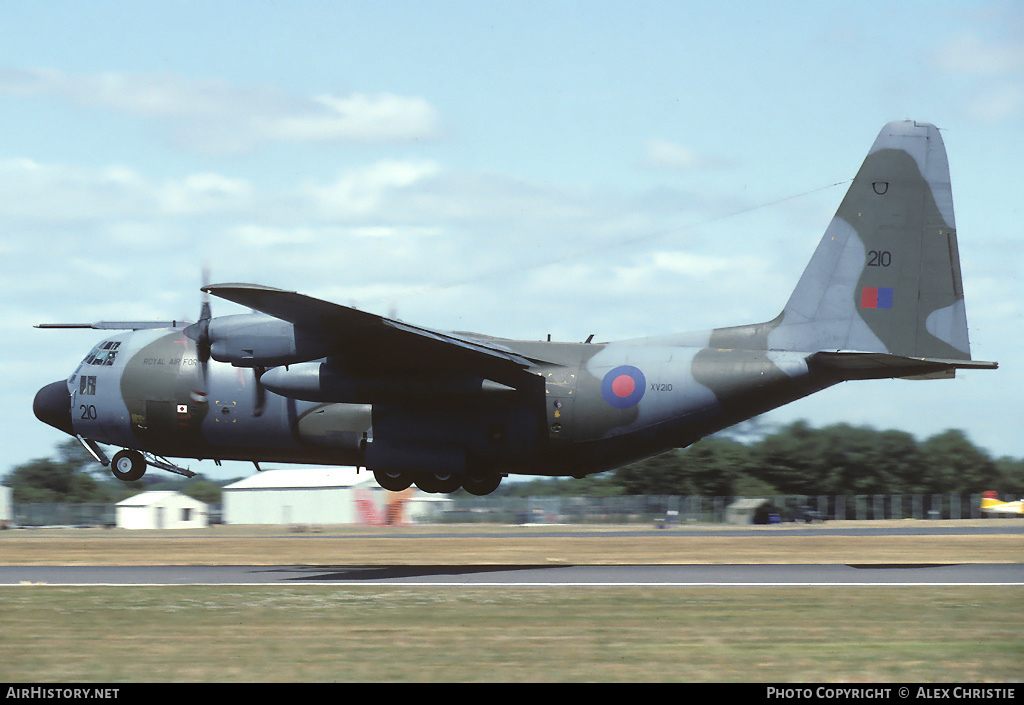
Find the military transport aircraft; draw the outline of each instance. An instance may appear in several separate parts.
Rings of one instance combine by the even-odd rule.
[[[468,333],[440,332],[287,291],[251,284],[205,285],[199,322],[62,324],[44,326],[127,330],[96,344],[70,377],[40,389],[33,410],[41,420],[73,436],[123,481],[140,478],[148,464],[190,476],[168,457],[263,462],[348,465],[369,468],[381,486],[398,492],[414,484],[426,492],[489,494],[507,474],[584,476],[687,445],[709,434],[849,379],[953,377],[957,369],[995,369],[998,364],[971,360],[946,152],[937,127],[907,120],[884,126],[780,315],[764,323],[616,342],[578,343],[519,341]],[[209,294],[249,307],[254,313],[212,317]],[[123,447],[109,462],[99,443]]]

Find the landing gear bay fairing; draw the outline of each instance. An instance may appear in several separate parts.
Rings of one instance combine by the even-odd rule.
[[[608,343],[535,342],[435,331],[287,291],[250,284],[210,285],[197,323],[94,323],[79,327],[125,330],[97,344],[69,378],[40,389],[33,406],[37,418],[77,438],[121,480],[139,479],[149,465],[189,475],[167,457],[368,467],[382,487],[398,492],[414,484],[426,492],[489,494],[509,474],[583,477],[690,444],[710,434],[846,380],[953,377],[957,369],[996,369],[997,364],[971,360],[947,159],[940,133],[934,125],[906,121],[887,124],[881,131],[782,312],[770,322]],[[212,317],[209,295],[249,307],[254,313]],[[109,460],[99,444],[123,447]]]

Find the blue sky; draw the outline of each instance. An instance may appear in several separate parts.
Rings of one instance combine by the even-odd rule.
[[[7,355],[0,471],[51,452],[63,435],[37,422],[30,409],[35,389],[68,375],[102,333],[35,331],[35,322],[187,318],[198,316],[201,270],[208,266],[214,281],[250,281],[295,290],[433,327],[532,339],[620,339],[767,320],[779,312],[879,129],[890,120],[913,118],[939,125],[949,154],[973,357],[1002,362],[999,372],[968,372],[944,382],[885,381],[842,385],[768,415],[771,421],[845,422],[904,429],[922,438],[955,426],[992,454],[1023,457],[1021,401],[1024,377],[1015,361],[1024,347],[1024,251],[1020,229],[1024,168],[1024,5],[1017,2],[688,3],[684,2],[386,2],[6,3],[0,34],[0,327]],[[230,303],[214,301],[214,314],[239,312]],[[212,462],[192,467],[215,475]]]

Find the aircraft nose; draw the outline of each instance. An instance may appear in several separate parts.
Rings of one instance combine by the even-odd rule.
[[[40,389],[35,396],[33,410],[39,420],[60,430],[70,435],[74,435],[71,410],[71,397],[68,390],[67,382],[62,380],[47,385]]]

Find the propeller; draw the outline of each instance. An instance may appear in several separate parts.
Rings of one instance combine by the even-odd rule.
[[[196,385],[191,394],[191,398],[197,403],[204,404],[208,402],[208,364],[211,357],[212,340],[210,334],[210,325],[212,318],[209,289],[209,270],[204,267],[200,317],[196,323],[190,325],[184,329],[184,334],[196,343],[197,357],[199,364],[199,373],[196,380]],[[261,381],[262,375],[267,371],[265,367],[260,366],[253,369],[254,381],[254,392],[253,415],[257,417],[261,416],[265,408],[266,393]]]
[[[255,391],[253,413],[254,417],[260,417],[265,409],[266,393],[261,381],[261,377],[266,371],[265,367],[260,366],[253,368],[255,387]]]
[[[211,341],[209,333],[209,328],[212,315],[209,294],[206,290],[209,278],[209,270],[204,268],[203,273],[203,295],[199,320],[184,329],[184,334],[196,343],[200,371],[198,376],[196,388],[192,390],[191,397],[197,403],[206,403],[208,390],[207,379],[207,372],[208,364],[211,354]]]

